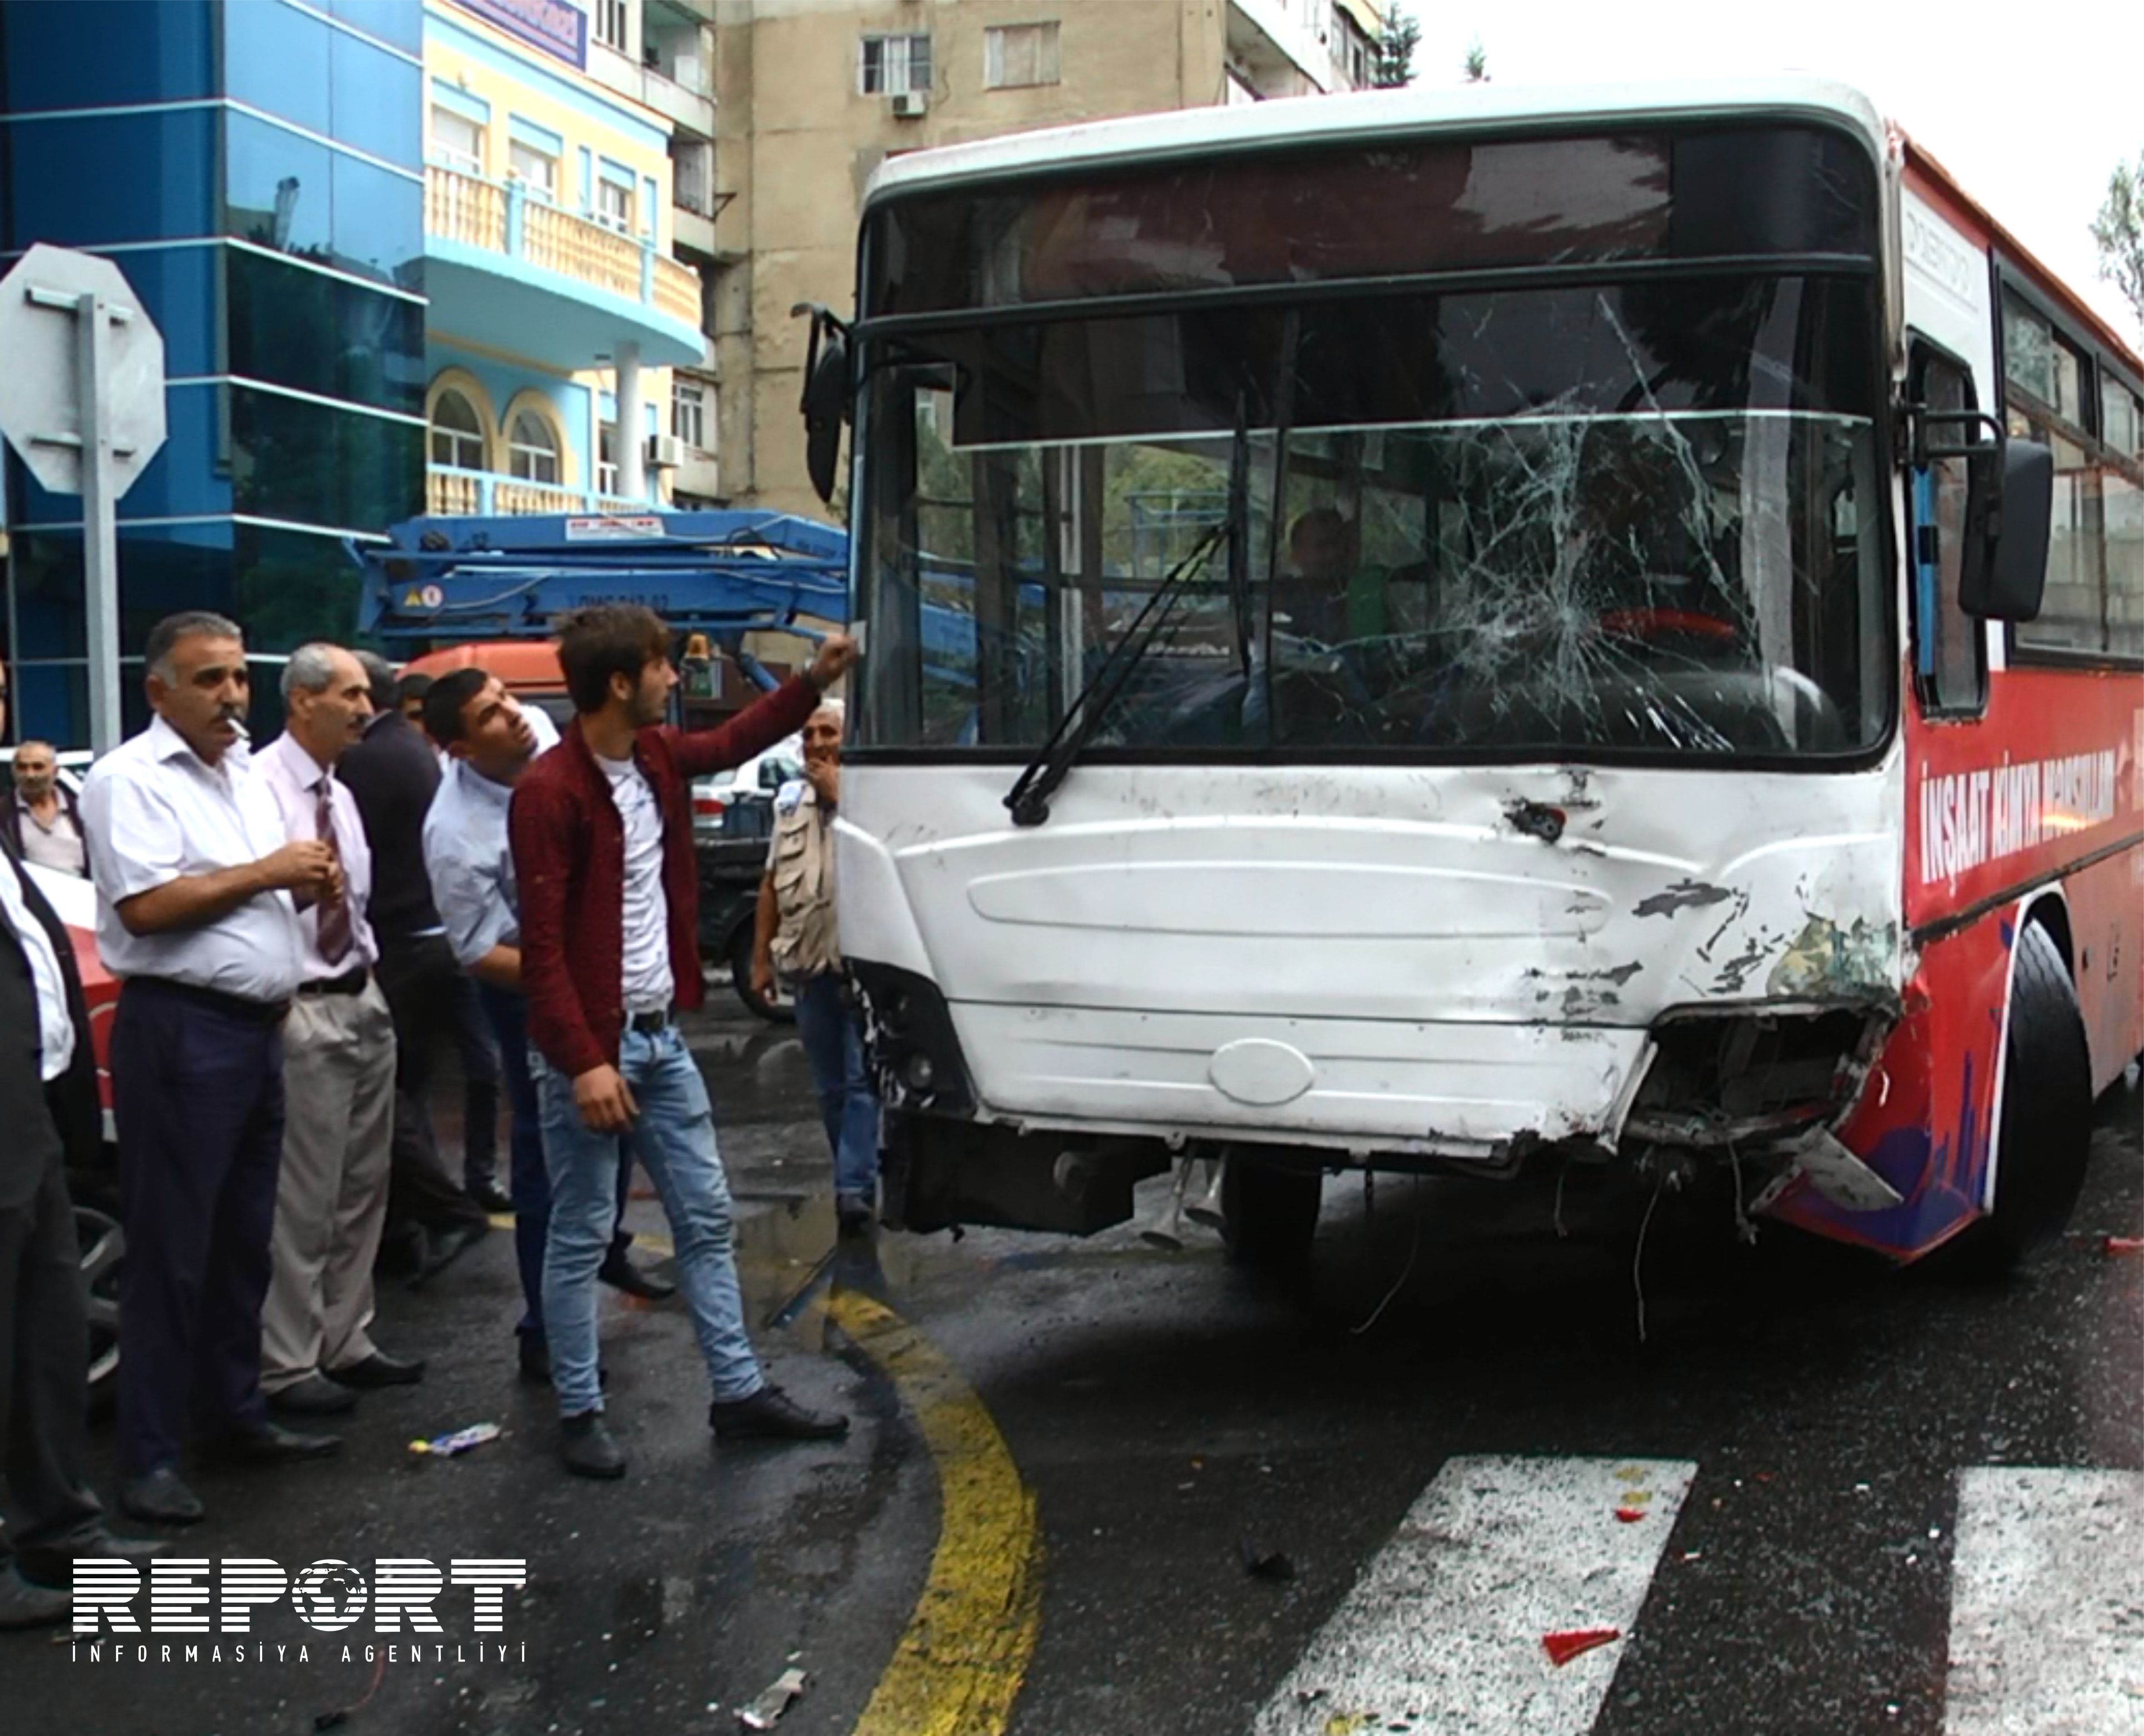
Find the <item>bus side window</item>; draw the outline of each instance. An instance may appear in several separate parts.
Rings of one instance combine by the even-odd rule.
[[[1986,689],[1985,626],[1962,609],[1959,600],[1968,495],[1968,466],[1962,458],[1941,458],[1909,474],[1910,540],[1908,573],[1912,587],[1915,685],[1924,712],[1933,714],[1978,714],[1984,706]],[[1960,364],[1925,346],[1915,346],[1915,396],[1932,410],[1972,409],[1978,406],[1969,374]]]

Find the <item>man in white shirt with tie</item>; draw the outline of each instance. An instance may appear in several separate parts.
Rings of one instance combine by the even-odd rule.
[[[364,1389],[416,1382],[424,1364],[382,1353],[368,1336],[374,1310],[373,1265],[384,1225],[390,1165],[396,1050],[391,1014],[372,970],[380,955],[367,915],[373,869],[356,800],[333,776],[335,763],[372,715],[368,672],[350,651],[315,642],[291,652],[282,672],[286,730],[254,757],[251,776],[271,794],[289,841],[320,841],[332,847],[342,873],[340,895],[322,895],[299,914],[302,974],[283,1033],[286,1118],[271,1246],[272,1276],[263,1318],[262,1386],[271,1408],[290,1415],[324,1415],[349,1410]]]
[[[156,720],[92,766],[81,801],[99,903],[97,939],[105,967],[122,981],[110,1046],[127,1255],[122,1289],[117,1429],[123,1511],[148,1521],[192,1524],[204,1511],[176,1468],[191,1416],[207,1429],[206,1448],[228,1461],[258,1464],[334,1452],[336,1439],[287,1432],[267,1420],[261,1385],[261,1320],[285,1118],[281,1025],[302,974],[302,937],[294,896],[339,895],[343,880],[331,848],[318,841],[287,842],[272,798],[248,776],[242,724],[251,694],[243,642],[235,622],[192,611],[159,622],[146,644],[146,692]]]

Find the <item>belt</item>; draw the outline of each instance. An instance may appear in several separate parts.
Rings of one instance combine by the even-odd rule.
[[[122,989],[144,988],[196,1004],[233,1019],[266,1026],[280,1024],[288,1014],[289,1001],[261,1002],[175,980],[156,977],[136,977],[127,980]]]
[[[296,991],[300,996],[335,995],[349,995],[362,994],[370,981],[369,968],[361,965],[336,977],[305,982]]]
[[[644,1034],[653,1034],[668,1028],[675,1022],[675,1004],[658,1010],[624,1014],[623,1028],[627,1030]]]

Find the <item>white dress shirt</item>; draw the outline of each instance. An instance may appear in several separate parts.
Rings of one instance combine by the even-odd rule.
[[[449,756],[441,785],[427,814],[423,836],[426,865],[436,906],[459,965],[469,970],[496,946],[519,946],[518,892],[507,822],[513,788],[485,777],[468,761]],[[558,743],[559,732],[547,715],[534,705],[522,707],[538,742],[531,761]]]
[[[424,851],[434,902],[459,965],[469,970],[497,945],[519,946],[518,893],[509,835],[509,808],[513,789],[482,776],[466,760],[451,760],[425,818]]]
[[[42,1080],[49,1082],[64,1074],[72,1062],[76,1038],[66,996],[64,975],[46,929],[30,911],[24,895],[22,870],[0,850],[0,913],[18,937],[33,980],[39,1020]]]
[[[160,717],[146,729],[94,762],[85,781],[80,803],[100,902],[97,927],[100,955],[114,976],[161,978],[266,1004],[288,999],[300,980],[303,939],[291,894],[280,890],[257,895],[211,923],[141,936],[129,933],[114,908],[118,903],[179,880],[247,865],[274,854],[285,842],[280,814],[266,786],[249,777],[249,757],[242,743],[235,745],[211,767]]]
[[[254,756],[250,776],[266,786],[280,816],[285,842],[299,842],[316,840],[319,786],[325,781],[330,793],[333,839],[344,875],[345,895],[350,916],[350,950],[339,962],[330,962],[320,949],[317,903],[299,913],[304,982],[331,980],[359,968],[376,966],[380,950],[366,915],[372,875],[369,846],[354,796],[285,732]]]

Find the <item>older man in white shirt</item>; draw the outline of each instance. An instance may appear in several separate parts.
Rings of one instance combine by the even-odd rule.
[[[370,850],[355,797],[334,778],[334,764],[372,714],[370,675],[350,652],[315,642],[292,652],[282,672],[286,731],[255,756],[251,773],[272,795],[286,839],[330,844],[343,873],[341,896],[322,896],[299,915],[302,975],[283,1033],[286,1120],[271,1246],[272,1275],[263,1319],[262,1384],[271,1408],[292,1415],[323,1415],[350,1410],[360,1390],[418,1381],[424,1365],[382,1353],[368,1336],[375,1301],[372,1272],[385,1220],[390,1166],[396,1051],[391,1014],[373,972],[380,954],[367,915],[372,873]]]
[[[123,982],[110,1044],[127,1256],[122,1288],[118,1434],[123,1511],[151,1522],[194,1523],[203,1510],[176,1467],[190,1415],[206,1424],[216,1456],[248,1464],[321,1456],[340,1445],[334,1437],[290,1434],[268,1421],[261,1384],[261,1312],[270,1272],[270,1242],[285,1122],[281,1025],[304,970],[296,900],[340,896],[344,881],[332,848],[315,840],[288,843],[267,787],[249,778],[241,724],[251,696],[242,638],[236,625],[212,613],[187,613],[160,622],[146,645],[146,692],[156,720],[92,767],[81,801],[98,892],[98,948],[106,967]]]

